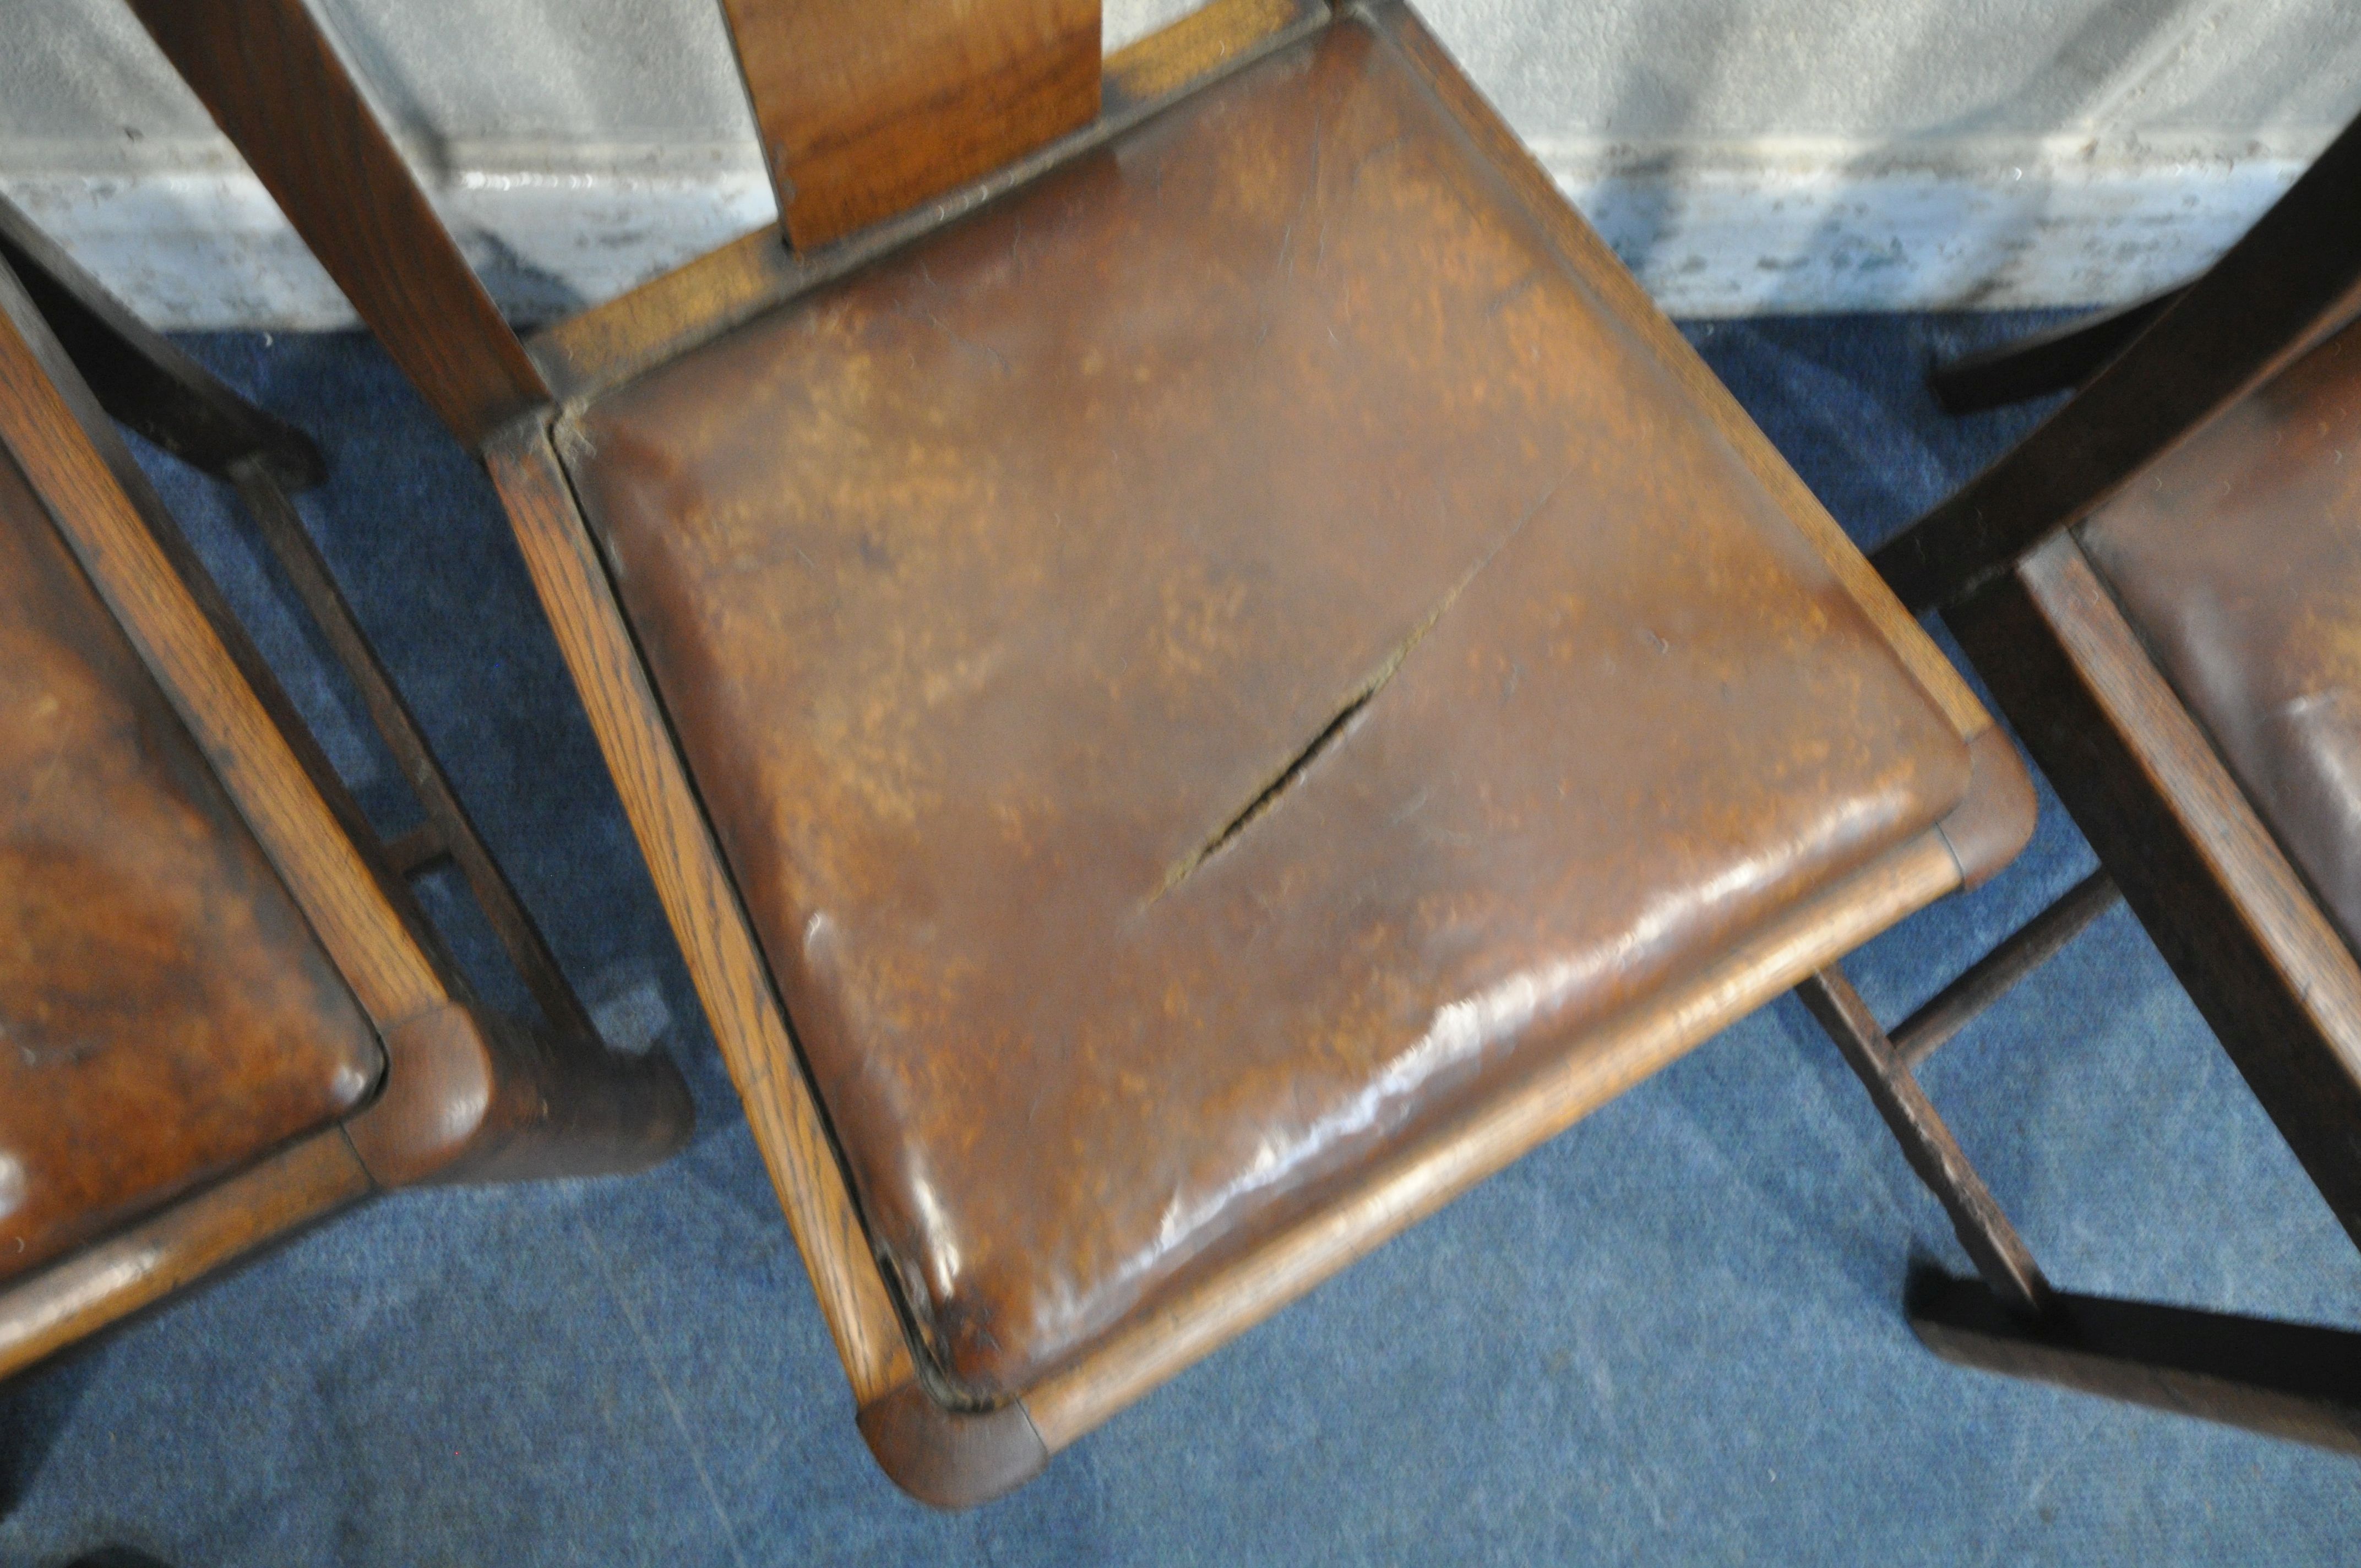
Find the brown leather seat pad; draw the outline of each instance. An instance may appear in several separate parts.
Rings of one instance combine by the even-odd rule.
[[[355,1106],[381,1073],[381,1047],[183,727],[79,567],[14,459],[0,449],[0,1278],[28,1269]]]
[[[2347,943],[2361,950],[2361,326],[2348,326],[2161,458],[2083,525],[2080,540],[2166,675],[2208,730],[2243,790],[2315,892]]]
[[[1160,1292],[1344,1183],[1391,1141],[1437,1126],[1954,805],[1969,774],[1965,748],[1804,537],[1636,335],[1614,320],[1385,39],[1346,20],[983,211],[605,398],[559,436],[787,1005],[869,1221],[937,1357],[969,1393],[1017,1391]]]

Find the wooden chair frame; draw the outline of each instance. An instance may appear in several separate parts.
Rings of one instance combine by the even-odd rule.
[[[839,145],[799,120],[796,60],[843,59],[856,73],[949,72],[943,93],[989,95],[1006,60],[922,49],[914,60],[873,59],[846,5],[777,7],[729,0],[749,88],[781,193],[785,232],[767,227],[519,344],[472,275],[301,0],[132,0],[143,20],[369,325],[453,431],[488,464],[753,1127],[851,1387],[861,1430],[885,1472],[920,1499],[959,1507],[1004,1492],[1130,1401],[1746,1012],[1769,1001],[1911,911],[1994,872],[2020,845],[2032,808],[2004,739],[1959,678],[1722,389],[1404,7],[1307,0],[1220,0],[1098,64],[1082,89],[1069,82],[1072,0],[995,0],[1003,21],[1033,29],[1050,56],[1038,79],[1086,93],[1088,114],[1038,108],[983,126],[994,156],[980,164],[962,152],[914,170],[908,144],[878,155],[879,203],[797,208],[813,185],[812,148]],[[1345,18],[1381,27],[1483,146],[1553,236],[1800,525],[1978,760],[1968,799],[1940,824],[1803,905],[1601,1035],[1613,1047],[1543,1073],[1471,1127],[1401,1150],[1349,1197],[1286,1228],[1201,1286],[1149,1311],[1018,1399],[983,1410],[946,1401],[874,1255],[786,1015],[560,456],[572,412],[600,394],[1102,144],[1186,94]],[[796,48],[750,39],[774,14]],[[895,139],[890,127],[863,119],[842,136]]]
[[[2099,857],[2101,868],[1888,1036],[1834,965],[1804,988],[1805,999],[1857,1069],[1914,1167],[1946,1206],[1984,1285],[1927,1276],[1912,1287],[1911,1319],[1925,1342],[1947,1358],[2361,1454],[2361,1333],[2054,1292],[1912,1077],[1911,1068],[2122,894],[2348,1233],[2361,1241],[2361,967],[2082,552],[2072,527],[2161,455],[2361,313],[2361,123],[2356,123],[2215,267],[2188,287],[1965,365],[1949,377],[1955,403],[1980,407],[2082,382],[2084,389],[2023,443],[1877,552],[1872,560],[1915,611],[1939,610]]]
[[[25,471],[68,544],[205,755],[383,1042],[387,1066],[377,1093],[359,1112],[0,1288],[0,1377],[15,1373],[228,1263],[378,1191],[420,1182],[602,1173],[641,1168],[680,1146],[694,1123],[686,1084],[667,1057],[607,1052],[532,920],[483,844],[296,514],[287,491],[320,482],[326,468],[306,437],[246,403],[130,315],[16,211],[0,203],[0,439]],[[417,794],[426,820],[393,847],[380,843],[232,615],[107,415],[236,488]],[[456,862],[543,1013],[543,1028],[516,1025],[478,1006],[406,881],[445,860]]]

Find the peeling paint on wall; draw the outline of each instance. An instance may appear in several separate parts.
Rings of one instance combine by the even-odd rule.
[[[1664,308],[1677,314],[2082,304],[2130,299],[2197,271],[2252,219],[2361,104],[2361,7],[2347,0],[1414,0],[1422,15]],[[542,320],[602,299],[772,220],[750,122],[712,0],[313,0],[501,303],[522,319]],[[142,312],[167,326],[323,326],[351,316],[117,0],[10,0],[10,49],[0,51],[0,186]],[[1115,48],[1193,8],[1197,0],[1105,0],[1106,44]]]
[[[1747,158],[1724,146],[1709,159],[1601,170],[1598,158],[1538,148],[1560,184],[1667,312],[1677,316],[2097,304],[2136,299],[2199,271],[2293,180],[2306,159],[2290,156],[2187,158],[2147,165],[2043,164],[1943,169],[1867,157],[1801,161],[1787,148]],[[351,312],[249,174],[215,170],[129,175],[0,175],[3,190],[146,318],[168,329],[317,329],[352,324]],[[471,172],[437,187],[436,203],[501,306],[519,321],[546,321],[617,293],[774,220],[773,202],[758,170],[707,167],[682,172]]]

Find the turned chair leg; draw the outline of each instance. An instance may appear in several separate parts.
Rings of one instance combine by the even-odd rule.
[[[1853,1067],[1916,1173],[1942,1203],[1982,1279],[1965,1281],[1931,1268],[1913,1274],[1905,1306],[1914,1332],[1935,1354],[1956,1365],[2050,1384],[2341,1452],[2361,1454],[2361,1332],[2061,1292],[2049,1287],[2007,1219],[1916,1081],[1911,1069],[2114,903],[2119,895],[2104,872],[2086,877],[1888,1036],[1839,968],[1831,965],[1797,987],[1799,996]]]
[[[1944,412],[1956,416],[1988,411],[2047,394],[2074,389],[2096,373],[2185,291],[2178,287],[2132,303],[1938,365],[1928,373],[1928,386]]]

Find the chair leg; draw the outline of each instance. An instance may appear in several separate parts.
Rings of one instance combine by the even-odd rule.
[[[1910,1064],[1836,965],[1799,985],[1797,993],[1855,1069],[1918,1176],[1942,1202],[1982,1280],[1961,1280],[1929,1268],[1913,1276],[1905,1307],[1915,1332],[1935,1354],[1952,1364],[2054,1385],[2339,1452],[2361,1454],[2361,1332],[2053,1290],[1910,1071]],[[2017,957],[1969,973],[2006,971],[1958,1022],[1989,1002],[2041,959],[2114,901],[2113,885],[2100,873],[2074,888],[2005,944]]]
[[[1797,986],[1798,994],[1857,1072],[1916,1173],[1942,1203],[1964,1248],[1992,1291],[2011,1314],[2030,1320],[2046,1315],[2053,1294],[2029,1252],[1862,999],[1837,965],[1831,965]]]
[[[485,846],[403,699],[362,630],[271,466],[250,457],[232,466],[229,476],[313,620],[357,688],[373,722],[417,797],[427,817],[422,827],[386,848],[397,874],[412,875],[448,859],[456,863],[553,1032],[561,1039],[595,1040],[592,1024],[562,975],[536,924]]]
[[[324,459],[307,436],[247,403],[173,345],[137,318],[13,206],[0,200],[0,265],[13,271],[78,372],[108,414],[183,460],[222,479],[238,458],[258,455],[298,489],[316,485],[326,475]]]
[[[380,1184],[623,1173],[650,1166],[683,1146],[694,1126],[693,1104],[676,1066],[660,1051],[636,1058],[609,1052],[564,975],[537,925],[486,846],[269,464],[253,456],[230,465],[230,477],[313,621],[358,689],[371,718],[424,810],[426,822],[383,850],[396,875],[406,879],[447,859],[455,863],[542,1014],[544,1027],[529,1031],[507,1026],[474,1009],[451,1008],[444,1018],[420,1021],[415,1042],[390,1036],[392,1074],[387,1099],[353,1128],[357,1145]]]
[[[609,1051],[562,973],[541,932],[490,855],[286,496],[284,466],[267,454],[249,452],[221,463],[330,648],[355,685],[425,813],[425,826],[390,851],[378,839],[299,722],[183,536],[163,528],[159,537],[249,680],[265,698],[345,828],[386,872],[386,891],[432,949],[442,948],[406,880],[446,858],[456,863],[543,1015],[538,1028],[514,1026],[467,1003],[454,975],[458,1001],[389,1029],[387,1091],[346,1129],[378,1186],[621,1173],[646,1168],[684,1146],[694,1126],[693,1102],[676,1066],[660,1050],[635,1057]]]
[[[344,1129],[377,1186],[624,1173],[646,1168],[683,1146],[694,1127],[694,1103],[675,1064],[660,1050],[635,1057],[609,1050],[561,972],[540,931],[493,861],[286,498],[275,466],[247,456],[226,466],[270,546],[365,703],[426,813],[424,828],[381,845],[180,532],[159,523],[157,537],[346,833],[379,872],[381,888],[436,960],[454,1000],[386,1029],[389,1069],[384,1091]],[[542,1014],[540,1028],[516,1026],[474,1005],[407,879],[446,858],[456,861]]]
[[[2184,286],[1937,366],[1927,376],[1928,387],[1944,412],[1956,416],[1988,411],[2050,393],[2071,390],[2092,377],[2186,291]]]

